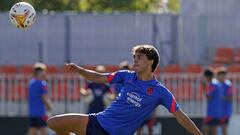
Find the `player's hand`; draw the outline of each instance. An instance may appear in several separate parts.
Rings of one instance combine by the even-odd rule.
[[[66,69],[70,70],[71,71],[77,72],[79,67],[74,63],[66,63],[65,65]]]
[[[88,88],[88,89],[81,88],[80,90],[80,94],[83,96],[87,96],[92,94],[92,90]]]

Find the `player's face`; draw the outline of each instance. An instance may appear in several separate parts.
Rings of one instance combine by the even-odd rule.
[[[151,73],[151,68],[152,66],[153,60],[148,60],[147,56],[143,53],[138,52],[137,51],[135,55],[133,55],[133,70],[137,72],[141,72],[148,71],[150,70]]]
[[[218,76],[217,74],[217,78],[220,82],[224,82],[226,78],[226,75],[224,74],[219,74]]]
[[[40,77],[42,80],[46,80],[46,71],[42,71],[40,75]]]

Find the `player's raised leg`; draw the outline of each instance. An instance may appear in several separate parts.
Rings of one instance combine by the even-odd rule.
[[[70,114],[57,115],[53,117],[50,118],[47,122],[48,126],[52,129],[59,135],[69,135],[71,131],[72,132],[75,133],[79,135],[85,135],[86,133],[87,126],[88,122],[88,115],[73,113],[68,113]]]

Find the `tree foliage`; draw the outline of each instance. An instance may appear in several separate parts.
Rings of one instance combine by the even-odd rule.
[[[106,13],[119,12],[151,12],[153,13],[160,12],[162,8],[162,1],[164,0],[25,0],[25,2],[28,2],[34,6],[34,7],[37,11],[41,11],[45,9],[49,10],[60,11],[66,10],[70,11],[87,12],[102,12]],[[1,11],[5,11],[9,10],[14,3],[19,2],[19,0],[0,0],[0,9]],[[179,0],[168,0],[168,11],[173,12],[178,12],[180,7],[180,3]]]
[[[180,1],[178,0],[169,0],[168,3],[168,7],[170,11],[171,12],[178,13],[180,10]]]
[[[80,3],[80,11],[92,12],[117,12],[115,11],[122,12],[132,12],[136,11],[151,12],[155,10],[154,7],[154,5],[162,1],[160,0],[82,0]]]

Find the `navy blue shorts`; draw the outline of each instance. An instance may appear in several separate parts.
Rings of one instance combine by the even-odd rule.
[[[208,117],[204,119],[204,124],[210,126],[216,126],[221,125],[221,119],[219,118],[214,118]]]
[[[107,133],[100,125],[95,114],[89,114],[89,118],[88,122],[87,127],[86,135],[111,135]]]
[[[36,128],[41,127],[46,127],[47,125],[47,117],[43,116],[45,117],[30,117],[29,120],[29,126],[32,127],[38,127]]]

